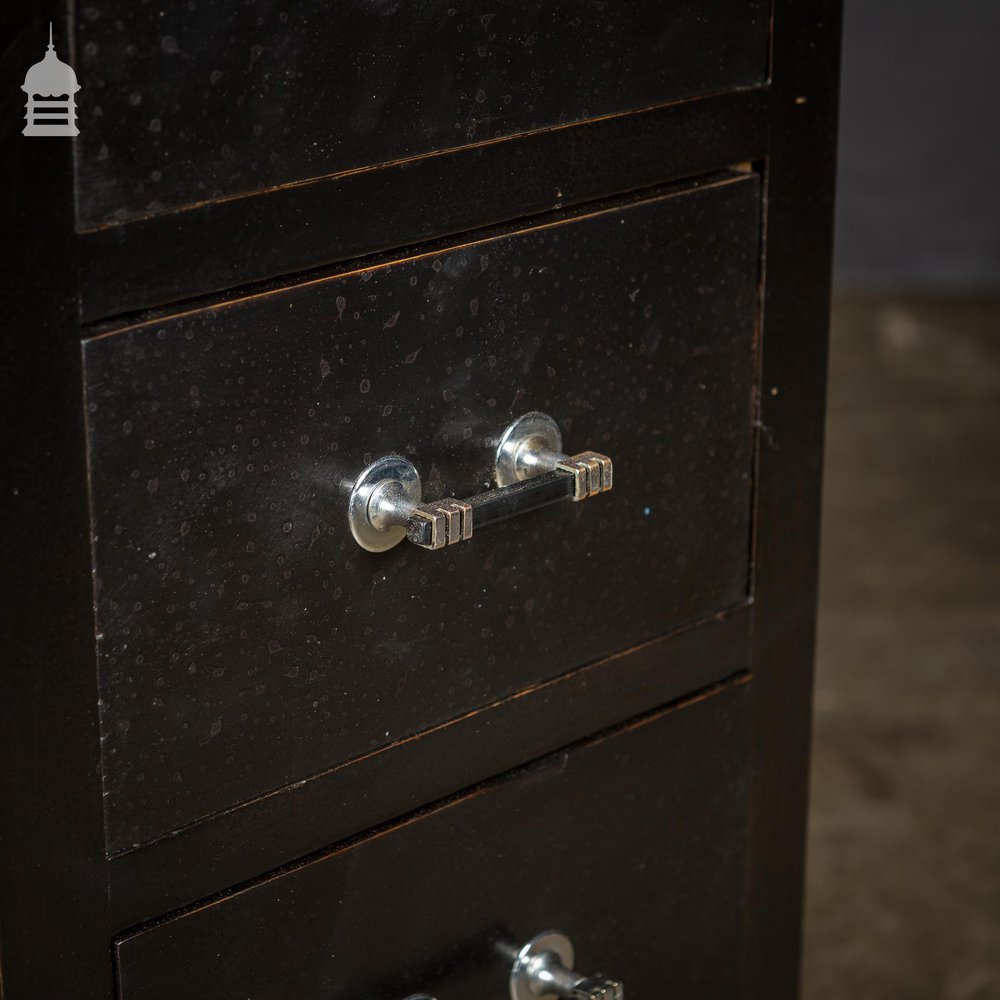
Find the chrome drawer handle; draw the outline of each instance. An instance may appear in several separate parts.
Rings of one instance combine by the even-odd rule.
[[[624,1000],[624,988],[622,983],[601,973],[583,975],[573,970],[574,950],[569,937],[557,931],[548,931],[537,935],[521,948],[514,957],[509,982],[511,1000],[555,1000],[562,997],[571,1000]]]
[[[370,464],[352,485],[349,502],[349,523],[356,542],[370,552],[387,551],[406,538],[414,544],[427,549],[437,549],[472,538],[474,524],[478,529],[563,499],[583,500],[613,488],[612,459],[589,450],[572,456],[562,454],[561,434],[555,421],[543,413],[530,412],[515,420],[503,433],[495,457],[496,488],[466,499],[449,498],[423,503],[420,477],[414,465],[402,456],[388,455]]]
[[[509,979],[509,994],[512,1000],[624,1000],[624,988],[622,983],[601,973],[584,976],[573,970],[574,949],[569,937],[557,931],[547,931],[537,935],[519,949],[508,944],[497,945],[499,953],[512,963]],[[405,1000],[435,1000],[430,995],[421,993],[408,996]]]

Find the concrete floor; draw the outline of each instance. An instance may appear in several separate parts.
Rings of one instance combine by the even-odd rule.
[[[808,1000],[960,1000],[1000,995],[1000,303],[848,300],[836,304],[831,364],[803,995]]]

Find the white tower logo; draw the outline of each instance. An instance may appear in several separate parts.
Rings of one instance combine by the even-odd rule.
[[[27,122],[22,134],[29,136],[75,136],[80,134],[76,122],[75,93],[81,89],[72,66],[59,60],[55,52],[52,40],[52,27],[50,22],[49,29],[49,43],[44,58],[29,68],[21,89],[27,94],[26,117]]]

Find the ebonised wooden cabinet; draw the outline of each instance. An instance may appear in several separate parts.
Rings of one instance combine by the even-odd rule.
[[[4,125],[4,626],[0,920],[0,997],[160,1000],[170,997],[374,1000],[508,996],[516,952],[536,933],[556,928],[572,938],[581,974],[602,970],[634,997],[794,997],[797,985],[840,5],[757,0],[501,3],[375,2],[147,6],[97,0],[4,12],[8,107]],[[562,499],[473,530],[461,543],[432,552],[408,541],[378,553],[357,545],[347,511],[366,467],[385,455],[413,465],[425,501],[498,496],[497,447],[510,421],[534,411],[552,415],[567,453],[610,455],[614,488],[579,504]],[[78,69],[79,138],[23,137],[19,77],[43,52],[51,18],[57,51]]]

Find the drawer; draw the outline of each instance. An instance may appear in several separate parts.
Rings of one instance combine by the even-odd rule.
[[[139,323],[85,342],[105,803],[109,852],[119,852],[474,710],[572,669],[746,601],[749,575],[754,344],[760,229],[760,184],[755,174],[734,173],[568,214],[467,243]],[[360,548],[349,531],[347,490],[374,457],[401,454],[417,467],[427,498],[474,496],[490,486],[496,440],[512,417],[541,410],[558,419],[568,451],[602,451],[615,459],[615,489],[583,503],[559,503],[477,532],[470,541],[431,553],[407,543],[377,554]]]
[[[343,0],[333,16],[322,0],[294,0],[280,5],[252,0],[222,17],[212,4],[168,4],[153,8],[123,0],[90,0],[75,18],[79,64],[78,226],[87,229],[266,190],[300,181],[425,155],[764,81],[767,69],[769,6],[768,0],[620,0],[616,3],[557,0],[530,3],[439,0]]]
[[[440,1000],[506,998],[510,961],[502,953],[553,927],[572,939],[580,974],[605,973],[622,981],[629,997],[739,997],[747,818],[745,691],[743,684],[570,749],[326,855],[117,942],[121,1000],[168,1000],[184,995],[206,1000],[317,1000],[399,1000],[424,990]]]

